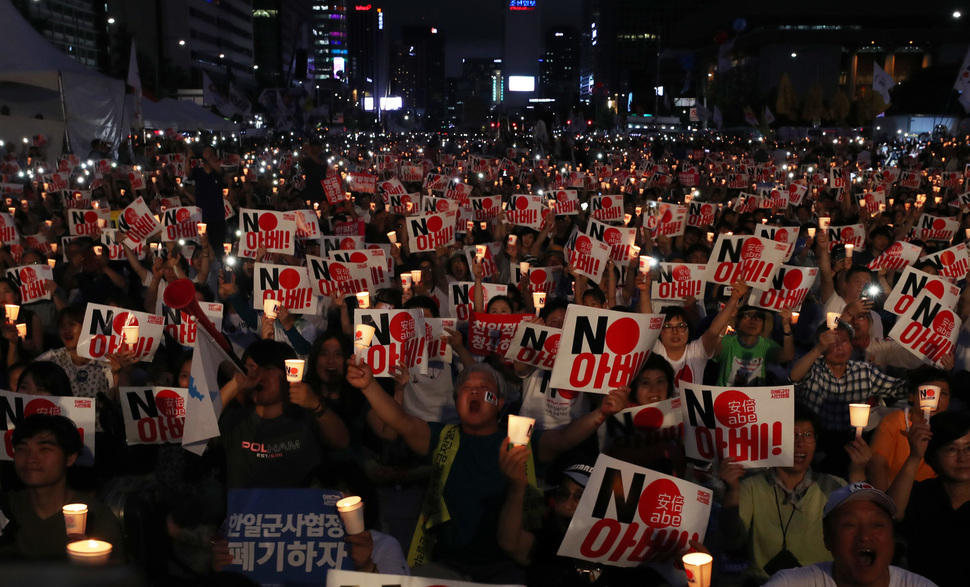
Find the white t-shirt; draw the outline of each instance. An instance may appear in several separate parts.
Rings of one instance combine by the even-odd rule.
[[[655,344],[653,351],[671,364],[675,374],[675,387],[679,388],[681,382],[690,383],[699,383],[703,382],[704,371],[707,363],[711,357],[705,350],[702,339],[697,339],[689,343],[680,359],[676,360],[670,359],[663,344],[658,340]]]
[[[430,361],[427,375],[417,374],[408,381],[404,391],[403,406],[406,413],[429,422],[442,422],[448,424],[458,424],[459,420],[453,398],[454,390],[451,364],[443,363],[439,361]],[[453,360],[459,360],[456,355]]]
[[[833,562],[829,561],[800,568],[791,569],[778,572],[766,583],[764,587],[838,587],[832,576]],[[889,587],[937,587],[935,583],[921,576],[894,566],[889,566],[890,576]]]
[[[536,422],[535,427],[540,430],[546,430],[559,428],[590,412],[589,401],[585,393],[573,391],[562,391],[549,387],[549,379],[550,371],[541,370],[536,368],[527,376],[523,378],[523,387],[522,405],[519,411],[519,416],[534,418]]]

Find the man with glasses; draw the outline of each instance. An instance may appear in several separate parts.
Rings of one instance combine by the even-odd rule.
[[[718,359],[720,366],[717,386],[756,386],[766,384],[767,363],[784,363],[792,360],[795,355],[795,349],[791,323],[791,310],[786,308],[779,312],[782,321],[783,345],[779,345],[774,341],[763,336],[768,311],[749,305],[745,305],[738,309],[735,334],[726,336],[721,340],[721,349]]]
[[[789,467],[775,467],[756,475],[745,477],[743,466],[732,459],[725,460],[719,475],[726,485],[720,520],[726,548],[738,548],[746,544],[751,565],[745,576],[758,585],[781,569],[832,560],[832,554],[824,547],[822,521],[824,507],[831,493],[847,484],[842,478],[815,472],[810,468],[817,446],[816,418],[809,410],[797,407],[794,416],[795,443],[793,464]],[[869,449],[860,437],[846,448],[852,459],[849,475],[849,482],[864,481]]]

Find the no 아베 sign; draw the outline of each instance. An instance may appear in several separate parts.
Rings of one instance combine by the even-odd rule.
[[[637,566],[643,562],[686,551],[690,540],[703,541],[710,511],[712,492],[706,488],[606,456],[600,455],[559,550],[559,555],[625,567]]]
[[[793,387],[750,387],[741,389],[707,386],[682,382],[684,439],[687,457],[708,461],[721,460],[731,457],[749,467],[791,466],[793,462],[794,438],[794,398]]]
[[[663,323],[663,315],[635,314],[575,306],[571,305],[566,311],[558,353],[553,369],[550,383],[551,387],[606,394],[614,388],[629,384],[639,370],[659,336]]]

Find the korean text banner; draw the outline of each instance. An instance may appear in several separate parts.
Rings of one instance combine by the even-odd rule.
[[[687,552],[690,540],[703,541],[711,508],[712,492],[704,487],[600,454],[558,552],[558,555],[623,567],[633,567],[645,562]]]
[[[552,370],[558,350],[561,337],[561,329],[529,322],[520,322],[505,354],[507,359],[536,367],[545,370]]]
[[[722,285],[729,285],[739,280],[744,280],[751,288],[762,288],[768,285],[786,259],[789,245],[761,237],[738,235],[719,235],[707,265],[706,281]]]
[[[663,316],[655,314],[635,314],[570,305],[565,314],[558,353],[552,372],[550,385],[557,388],[605,394],[618,387],[628,385],[639,371],[658,338],[663,324]]]
[[[681,382],[685,450],[688,457],[706,461],[720,461],[731,456],[746,467],[792,466],[794,453],[794,395],[793,386],[732,388]]]
[[[164,320],[162,316],[96,304],[88,303],[77,349],[78,355],[85,358],[100,360],[107,360],[106,355],[123,352],[132,352],[136,361],[151,361],[162,339]],[[138,337],[135,341],[126,339],[123,328],[138,326]]]
[[[79,466],[93,466],[95,458],[95,398],[89,398],[29,395],[0,390],[0,432],[3,436],[3,447],[0,451],[0,461],[13,461],[12,435],[16,424],[28,416],[35,414],[59,415],[69,418],[78,429],[83,445],[82,452],[77,461]]]
[[[149,444],[181,443],[183,435],[186,410],[187,388],[147,387],[122,387],[119,391],[128,445]]]
[[[941,366],[942,357],[952,352],[959,334],[962,329],[962,321],[952,309],[948,308],[931,292],[924,290],[919,293],[906,311],[902,313],[889,334],[890,337],[915,356]]]
[[[374,327],[375,331],[369,347],[364,351],[364,359],[372,369],[376,377],[393,377],[391,369],[403,362],[412,374],[426,374],[428,361],[428,339],[423,314],[417,310],[374,310],[357,310],[356,315],[359,323]]]
[[[308,489],[234,489],[229,491],[226,538],[233,561],[225,570],[241,573],[253,581],[265,585],[321,585],[330,569],[353,569],[349,546],[344,541],[345,529],[336,508],[336,502],[342,498],[337,491]]]
[[[241,235],[239,246],[239,256],[245,258],[255,258],[257,249],[262,246],[269,252],[273,252],[291,255],[295,252],[295,239],[297,230],[296,217],[293,212],[281,212],[246,209],[239,209]]]
[[[254,284],[253,307],[258,310],[263,310],[265,300],[270,299],[278,300],[289,312],[301,314],[315,314],[317,310],[317,293],[316,288],[311,282],[306,267],[299,267],[261,263],[256,263],[254,270]]]
[[[472,312],[469,325],[468,348],[471,353],[477,355],[494,355],[505,356],[516,330],[517,326],[522,322],[532,318],[532,314],[496,314]]]

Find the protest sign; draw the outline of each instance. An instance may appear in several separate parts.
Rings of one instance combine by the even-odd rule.
[[[83,448],[76,463],[81,466],[93,466],[95,459],[95,425],[96,411],[94,398],[29,395],[0,390],[0,431],[3,435],[3,448],[0,452],[0,461],[12,461],[14,449],[12,442],[12,435],[16,425],[26,417],[36,414],[58,415],[67,417],[75,424],[81,437]]]
[[[861,251],[865,243],[866,234],[864,225],[860,224],[840,226],[829,226],[828,233],[830,241],[829,246],[830,250],[839,244],[852,244],[856,249]]]
[[[364,244],[364,237],[356,236],[345,236],[341,237],[324,235],[319,238],[321,253],[323,257],[329,256],[332,251],[339,251],[343,250],[350,251],[362,249]]]
[[[940,275],[948,278],[952,281],[957,281],[965,278],[970,270],[970,258],[966,244],[962,243],[944,250],[923,257],[919,259],[921,261],[928,260],[933,262],[938,269]]]
[[[893,243],[884,251],[869,262],[866,267],[872,270],[877,270],[883,267],[888,270],[898,270],[916,262],[921,253],[922,247],[907,242],[897,241]]]
[[[69,234],[79,236],[94,236],[99,232],[98,219],[108,220],[108,216],[102,217],[97,210],[89,209],[71,209],[66,211],[68,222]],[[6,244],[13,242],[13,237],[9,236],[17,234],[13,219],[9,214],[4,213],[0,213],[0,239]]]
[[[577,192],[576,190],[554,190],[549,193],[551,200],[555,202],[555,206],[552,212],[556,215],[578,215],[580,208]]]
[[[753,288],[766,286],[778,272],[788,253],[788,245],[761,237],[741,235],[720,235],[716,241],[704,277],[705,281],[723,285],[730,285],[739,280],[743,281]]]
[[[955,309],[958,300],[961,292],[960,288],[944,279],[907,266],[902,273],[884,303],[884,308],[900,317],[908,312],[917,296],[924,292],[931,295],[947,309]]]
[[[280,212],[249,209],[239,209],[240,221],[239,227],[242,232],[240,237],[238,255],[242,258],[255,258],[257,249],[263,247],[269,252],[291,255],[295,253],[295,237],[297,229],[295,213],[289,212]]]
[[[76,351],[80,357],[98,360],[107,360],[105,355],[131,351],[136,361],[151,361],[162,339],[164,320],[162,316],[96,304],[88,303]],[[122,329],[138,327],[137,339],[129,339]]]
[[[193,206],[185,206],[181,207],[171,208],[165,210],[162,215],[162,242],[175,242],[181,239],[197,239],[199,236],[198,227],[198,223],[202,221],[202,213],[201,208]]]
[[[652,314],[635,314],[570,305],[565,314],[559,348],[550,383],[553,387],[604,394],[620,386],[629,385],[639,370],[659,336],[664,320],[662,315]]]
[[[353,562],[348,544],[344,541],[345,529],[335,505],[343,497],[339,492],[319,489],[231,489],[228,496],[226,541],[233,560],[225,570],[240,573],[258,583],[265,585],[319,585],[325,582],[326,574],[333,569],[353,569]]]
[[[347,264],[366,263],[370,274],[368,288],[379,289],[385,287],[392,287],[393,274],[392,269],[392,259],[386,256],[383,248],[368,245],[366,249],[353,251],[343,250],[330,252],[329,260]]]
[[[453,318],[425,318],[428,341],[428,356],[429,362],[447,363],[451,363],[453,358],[453,349],[446,339],[449,335],[446,329],[456,330],[457,324],[457,320]]]
[[[455,226],[457,218],[457,210],[448,212],[425,214],[418,217],[408,217],[406,222],[411,252],[433,252],[438,247],[447,247],[455,242]]]
[[[909,237],[918,239],[924,242],[935,241],[940,241],[951,242],[960,228],[960,222],[954,218],[945,218],[932,216],[923,212],[918,219],[916,225],[912,227]]]
[[[755,235],[761,237],[774,241],[786,244],[789,246],[785,261],[789,260],[795,249],[799,233],[799,227],[783,227],[764,225],[758,224],[755,228]]]
[[[375,377],[394,377],[391,371],[402,361],[412,374],[426,374],[428,359],[428,339],[423,314],[418,310],[360,310],[356,311],[358,322],[375,328],[375,333],[372,338],[370,346],[365,350],[364,359],[374,372]]]
[[[327,575],[326,587],[465,587],[486,587],[486,584],[469,582],[450,579],[431,579],[414,576],[405,576],[382,573],[378,574],[339,570],[330,570]],[[518,585],[499,585],[487,584],[491,587],[525,587]]]
[[[21,298],[20,304],[28,304],[36,301],[51,299],[51,292],[47,290],[47,282],[53,280],[52,268],[48,265],[31,265],[11,268],[6,270],[6,277],[12,281],[19,289]]]
[[[606,427],[605,434],[607,438],[615,438],[625,436],[640,436],[649,441],[667,440],[680,438],[683,432],[682,405],[682,398],[676,397],[650,404],[631,407],[614,414],[613,418],[608,418],[605,423]]]
[[[703,230],[710,228],[714,222],[716,213],[718,209],[717,204],[705,202],[699,202],[693,201],[688,204],[688,211],[686,225],[699,228]]]
[[[623,226],[619,227],[614,226],[590,219],[587,229],[587,233],[591,238],[606,243],[610,248],[609,258],[617,264],[629,262],[633,256],[633,249],[636,239],[636,228]]]
[[[319,239],[321,235],[319,221],[319,219],[314,211],[309,209],[297,210],[293,211],[297,229],[296,238],[301,239]]]
[[[347,179],[350,192],[372,193],[376,192],[377,175],[365,172],[355,172],[348,174]]]
[[[690,540],[703,541],[713,500],[712,491],[689,482],[600,454],[563,540],[557,555],[624,567],[634,567],[648,561],[686,552]]]
[[[562,269],[559,267],[530,267],[528,278],[529,280],[527,286],[529,292],[544,292],[548,294],[552,292],[558,279],[561,275]]]
[[[467,206],[474,187],[469,184],[459,182],[452,185],[446,190],[444,195],[448,199],[457,201],[460,206]]]
[[[263,309],[265,300],[272,299],[280,301],[282,306],[292,313],[303,314],[317,314],[317,287],[311,283],[307,268],[263,263],[256,263],[254,269],[253,290],[253,308],[259,310]]]
[[[662,236],[674,237],[683,235],[686,228],[687,206],[665,203],[654,206],[649,205],[645,210],[644,226],[652,231],[653,237]],[[655,204],[654,201],[647,204]]]
[[[623,205],[623,197],[620,195],[606,195],[602,196],[593,196],[589,198],[589,210],[590,217],[603,222],[613,222],[622,221],[624,212]]]
[[[320,181],[326,198],[330,205],[335,205],[346,199],[343,189],[341,179],[339,175],[329,175],[324,179]]]
[[[168,334],[183,346],[194,345],[197,339],[197,320],[194,315],[188,313],[180,309],[171,308],[163,304],[162,307],[162,314],[165,321],[164,330]]]
[[[498,216],[502,209],[502,200],[500,194],[495,196],[475,197],[469,199],[473,220],[478,221],[489,220]]]
[[[656,277],[651,286],[651,298],[655,300],[683,301],[689,297],[700,299],[703,295],[704,283],[703,277],[707,270],[706,265],[677,263],[659,263]]]
[[[518,194],[510,196],[506,210],[506,218],[512,225],[523,226],[536,230],[540,230],[544,219],[550,212],[547,206],[544,205],[543,197],[524,194]]]
[[[952,309],[948,308],[933,294],[924,290],[917,295],[906,311],[902,313],[889,333],[890,337],[912,354],[940,366],[942,357],[953,352],[957,338],[962,328],[962,321]]]
[[[706,461],[720,461],[730,457],[747,467],[792,466],[794,454],[794,391],[792,386],[732,388],[682,382],[681,389],[683,401],[684,445],[688,457]]]
[[[552,370],[558,350],[561,337],[561,329],[524,321],[519,323],[505,354],[507,359],[546,370]]]
[[[124,417],[127,445],[150,444],[181,443],[183,435],[185,416],[185,407],[188,389],[182,388],[151,387],[123,387],[119,389],[121,406]]]
[[[569,265],[576,274],[585,276],[595,283],[600,283],[606,269],[606,264],[610,259],[610,247],[601,241],[592,238],[585,234],[578,234],[569,247]]]
[[[532,314],[497,314],[481,313],[473,311],[469,320],[468,349],[473,355],[493,355],[504,356],[519,324],[532,318]]]
[[[799,311],[818,274],[818,268],[782,265],[777,273],[769,282],[769,287],[754,289],[749,302],[753,306],[775,311],[786,309]]]
[[[366,261],[357,263],[347,263],[314,256],[307,256],[307,267],[310,282],[314,287],[315,295],[329,296],[336,292],[345,297],[366,291],[373,293],[375,289],[370,281],[370,269]]]
[[[143,197],[140,196],[128,206],[117,216],[117,223],[118,229],[125,233],[126,242],[130,248],[135,248],[138,244],[143,243],[150,237],[162,229],[151,210],[145,202]]]

